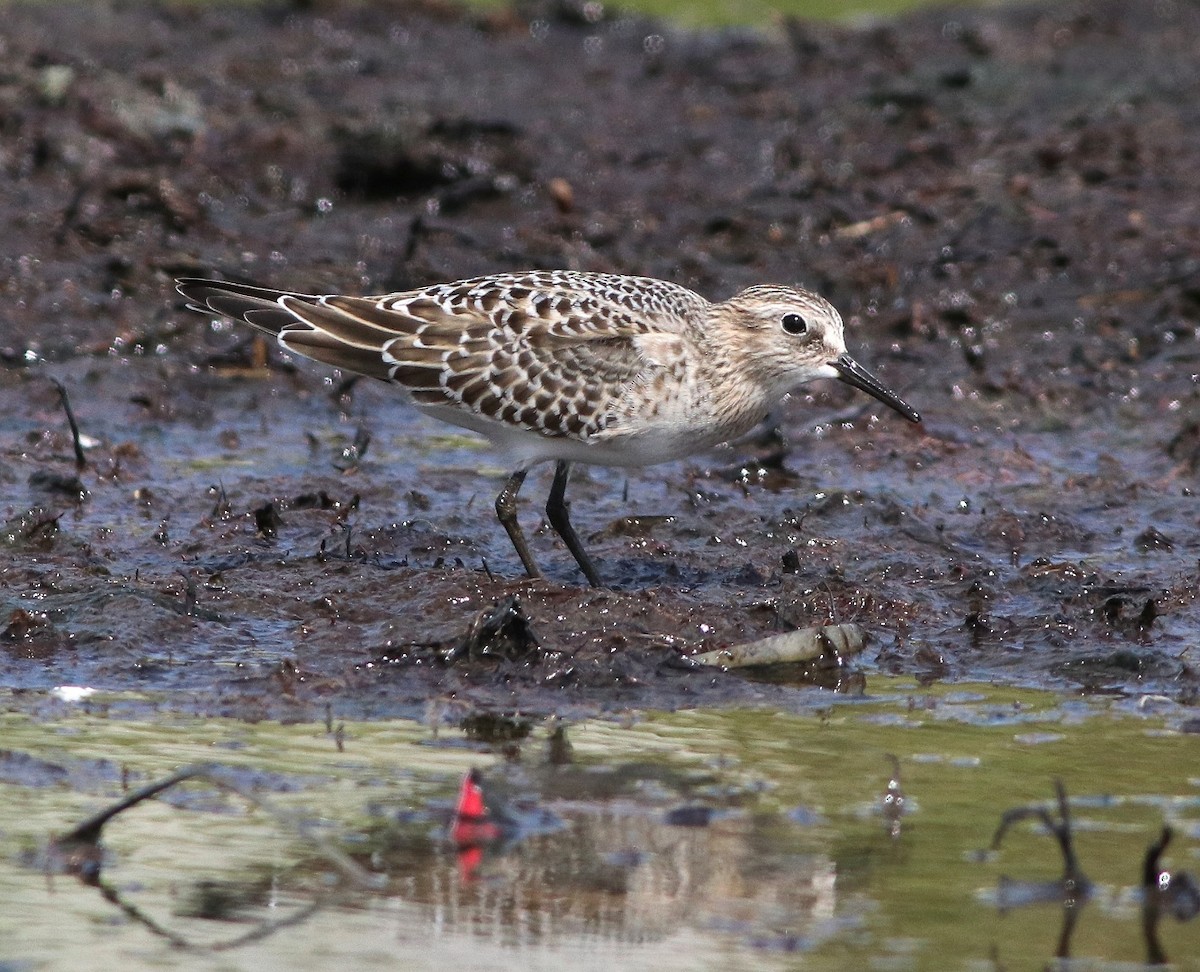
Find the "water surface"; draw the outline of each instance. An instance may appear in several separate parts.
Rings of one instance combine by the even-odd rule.
[[[0,840],[1,959],[14,967],[237,968],[445,968],[448,964],[497,969],[560,968],[1040,968],[1058,948],[1064,909],[1054,902],[1002,909],[1014,882],[1056,880],[1063,871],[1055,843],[1039,826],[1017,824],[996,853],[987,851],[1004,809],[1031,803],[1053,808],[1052,779],[1060,775],[1070,794],[1079,864],[1095,886],[1068,947],[1089,968],[1116,968],[1145,958],[1137,887],[1143,851],[1166,821],[1178,831],[1165,862],[1195,872],[1200,864],[1200,774],[1182,710],[1165,700],[1090,699],[973,685],[925,690],[908,681],[880,679],[865,698],[791,715],[752,709],[673,713],[637,712],[574,723],[495,722],[490,743],[453,726],[396,720],[342,725],[342,752],[323,724],[246,723],[185,717],[146,723],[116,717],[122,699],[93,696],[84,704],[47,701],[38,713],[12,711],[3,721],[7,748],[0,763],[7,813]],[[283,823],[237,797],[194,783],[124,813],[106,827],[104,879],[132,906],[193,947],[182,952],[71,876],[42,872],[44,842],[131,787],[197,761],[209,762],[304,825]],[[447,838],[447,821],[462,776],[470,768],[481,769],[488,800],[520,822],[507,843],[462,853]],[[1200,924],[1162,921],[1159,943],[1180,969],[1196,969]],[[314,836],[330,841],[379,878],[378,888],[355,886],[323,856]],[[316,905],[318,910],[295,924],[227,953],[207,950]],[[895,755],[904,812],[891,817],[882,809]]]

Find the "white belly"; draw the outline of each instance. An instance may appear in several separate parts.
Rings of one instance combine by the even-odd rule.
[[[613,466],[640,467],[672,461],[697,453],[742,434],[752,428],[760,416],[755,416],[734,426],[700,427],[690,423],[664,422],[627,433],[598,436],[585,440],[549,435],[497,423],[475,413],[451,407],[421,407],[421,411],[432,417],[473,431],[487,438],[495,449],[511,459],[514,468],[524,468],[546,461],[564,461]]]

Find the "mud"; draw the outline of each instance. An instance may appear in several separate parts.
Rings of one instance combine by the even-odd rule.
[[[688,668],[685,656],[812,624],[858,622],[874,640],[854,670],[821,674],[817,682],[860,692],[876,671],[1196,699],[1200,345],[1200,60],[1200,6],[1098,2],[931,12],[863,29],[790,23],[773,32],[687,33],[633,18],[556,5],[474,16],[434,4],[153,7],[141,4],[9,7],[0,47],[0,279],[0,682],[19,693],[67,684],[136,690],[198,712],[288,718],[480,710],[587,711],[751,701],[805,705],[808,676],[772,683]],[[848,319],[850,349],[924,413],[917,428],[843,387],[810,387],[782,407],[762,435],[703,458],[649,470],[582,469],[571,485],[574,519],[612,589],[591,591],[544,526],[531,539],[549,579],[527,582],[491,510],[507,469],[464,436],[424,419],[383,384],[343,381],[182,309],[171,277],[211,273],[314,292],[383,292],[490,271],[560,266],[664,276],[718,299],[754,282],[802,283],[828,296]],[[524,622],[499,651],[459,649],[482,615],[516,594]],[[88,461],[79,469],[54,377],[69,390]],[[540,471],[523,491],[526,530],[536,528],[549,474]]]

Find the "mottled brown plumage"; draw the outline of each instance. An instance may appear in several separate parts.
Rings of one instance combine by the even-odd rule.
[[[399,384],[424,412],[485,435],[514,458],[517,469],[497,500],[497,511],[530,576],[539,576],[515,517],[515,498],[529,466],[556,459],[558,467],[547,513],[593,585],[600,580],[568,520],[564,492],[571,461],[643,466],[685,456],[746,432],[788,391],[816,377],[837,377],[868,392],[915,422],[918,415],[845,354],[842,321],[836,310],[816,294],[784,287],[757,286],[715,305],[690,290],[656,279],[569,271],[536,271],[481,277],[376,297],[314,296],[199,279],[180,279],[177,287],[194,309],[241,320],[276,336],[281,346],[329,365]]]

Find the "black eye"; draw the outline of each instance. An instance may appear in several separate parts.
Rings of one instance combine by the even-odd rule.
[[[808,329],[808,323],[801,315],[794,313],[789,313],[783,316],[781,323],[784,330],[788,333],[794,335],[801,335],[806,333]]]

